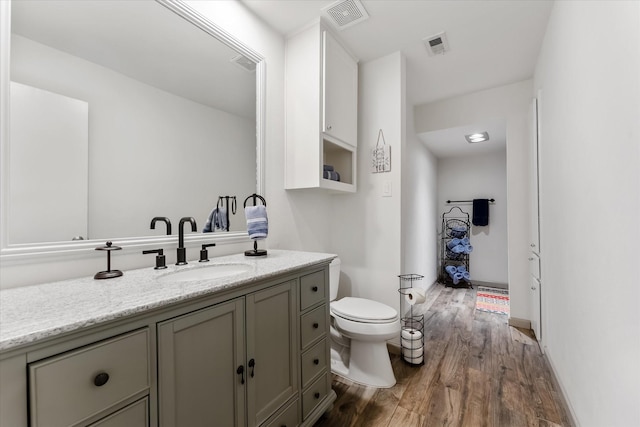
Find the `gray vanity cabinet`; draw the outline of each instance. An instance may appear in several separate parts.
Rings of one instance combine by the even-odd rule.
[[[244,426],[255,427],[261,424],[297,395],[296,330],[296,281],[290,281],[158,324],[158,360],[159,422],[161,426]]]
[[[158,369],[159,425],[164,427],[197,426],[210,426],[215,419],[218,426],[241,426],[245,424],[245,388],[236,372],[239,366],[244,368],[244,298],[238,298],[229,302],[220,304],[185,315],[158,325]]]
[[[301,253],[285,253],[270,249],[270,256],[260,261],[264,273],[261,277],[176,301],[170,300],[132,315],[93,324],[17,347],[0,349],[0,427],[190,427],[209,426],[232,427],[311,427],[334,402],[337,395],[331,389],[328,301],[329,297],[328,268],[329,256]],[[137,286],[143,287],[134,299],[136,303],[148,307],[156,302],[157,294],[148,291],[148,280],[138,283],[132,279],[132,294]],[[314,263],[280,272],[282,262],[289,262],[288,257]],[[191,285],[176,285],[175,293],[180,296],[184,289],[206,287],[198,282]],[[97,286],[112,286],[87,278],[89,293]],[[122,301],[116,301],[113,310],[121,309]],[[56,284],[45,286],[50,295]],[[131,280],[133,272],[122,277]]]

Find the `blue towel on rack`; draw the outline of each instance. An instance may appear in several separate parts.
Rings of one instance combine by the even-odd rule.
[[[459,281],[463,279],[463,274],[458,272],[456,272],[452,277],[454,285],[456,285],[460,282]]]
[[[466,233],[466,227],[461,226],[458,226],[451,228],[450,235],[453,237],[457,238],[461,238],[465,237]]]
[[[245,215],[247,222],[247,229],[249,236],[252,240],[261,240],[266,238],[268,234],[268,221],[266,209],[265,205],[260,205],[256,206],[249,206],[245,207]]]
[[[205,233],[212,232],[218,229],[222,230],[226,230],[227,226],[226,212],[226,208],[219,208],[217,207],[212,210],[206,222],[202,232]]]
[[[489,199],[473,199],[473,216],[472,221],[473,225],[478,226],[487,226],[489,222]]]
[[[450,265],[445,267],[445,270],[452,278],[454,273],[455,274],[457,271],[455,266]]]
[[[461,243],[461,239],[455,238],[453,239],[452,239],[448,242],[447,243],[447,248],[451,250],[455,247],[457,246]]]

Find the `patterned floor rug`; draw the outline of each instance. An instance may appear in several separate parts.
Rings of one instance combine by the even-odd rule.
[[[495,313],[509,315],[509,297],[508,290],[502,289],[478,286],[477,290],[476,309],[478,310]]]

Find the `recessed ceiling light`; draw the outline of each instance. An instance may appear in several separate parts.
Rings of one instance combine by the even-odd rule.
[[[467,135],[465,135],[465,139],[470,143],[474,143],[481,142],[489,140],[489,136],[487,132],[483,132],[481,133],[475,133]]]

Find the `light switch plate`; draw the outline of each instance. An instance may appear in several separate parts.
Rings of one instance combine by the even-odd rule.
[[[384,181],[383,186],[382,196],[385,197],[391,197],[392,195],[392,182],[390,181]]]

